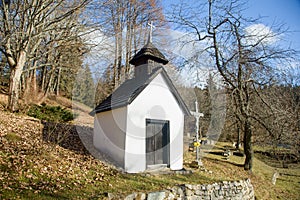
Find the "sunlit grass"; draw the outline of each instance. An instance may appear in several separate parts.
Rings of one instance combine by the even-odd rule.
[[[1,172],[8,173],[14,182],[9,185],[9,188],[0,188],[0,194],[7,199],[102,199],[109,193],[116,195],[125,196],[134,192],[148,192],[164,190],[172,187],[176,185],[187,184],[208,184],[216,182],[240,180],[250,178],[254,186],[257,199],[299,199],[299,192],[300,172],[299,168],[291,168],[285,169],[272,167],[254,157],[254,165],[252,173],[243,170],[244,157],[232,155],[227,158],[221,155],[225,148],[230,148],[230,143],[218,143],[211,151],[215,153],[209,153],[207,148],[205,156],[201,159],[206,170],[199,168],[193,163],[196,157],[195,152],[185,152],[184,157],[184,169],[192,171],[192,174],[177,174],[173,173],[165,174],[133,174],[121,173],[105,167],[97,162],[90,164],[83,162],[79,165],[77,165],[76,159],[84,159],[66,149],[61,148],[55,153],[54,149],[49,151],[38,148],[40,152],[38,156],[39,165],[32,161],[37,159],[37,153],[29,151],[23,159],[16,159],[19,157],[14,157],[18,163],[12,168],[8,165],[12,156],[11,154],[0,152],[2,162],[0,166]],[[19,136],[14,134],[8,134],[6,139],[13,143],[15,141],[19,142]],[[275,170],[280,174],[275,185],[271,183],[272,177]],[[51,171],[46,173],[44,168],[51,166]],[[17,168],[20,172],[15,172]],[[94,162],[93,159],[88,162]],[[55,174],[60,171],[64,172]]]

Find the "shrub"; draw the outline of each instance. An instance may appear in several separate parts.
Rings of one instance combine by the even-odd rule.
[[[71,121],[77,117],[77,115],[72,115],[74,114],[70,111],[59,106],[50,106],[43,103],[41,106],[37,105],[32,105],[27,113],[29,116],[42,120],[50,122],[67,122]]]

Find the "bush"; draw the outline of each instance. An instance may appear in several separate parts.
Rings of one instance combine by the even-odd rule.
[[[77,115],[72,115],[74,114],[70,111],[63,108],[59,106],[50,106],[43,103],[41,106],[37,105],[32,105],[27,113],[29,116],[42,120],[50,122],[67,122],[71,121],[77,117]]]

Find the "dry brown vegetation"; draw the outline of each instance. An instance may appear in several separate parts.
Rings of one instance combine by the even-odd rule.
[[[186,152],[185,157],[185,168],[193,171],[192,175],[166,174],[161,175],[139,174],[124,174],[112,167],[106,163],[96,159],[88,153],[82,145],[81,140],[67,139],[58,144],[45,140],[45,124],[36,119],[20,114],[14,114],[7,112],[1,107],[0,113],[0,199],[60,199],[64,198],[71,199],[91,199],[104,198],[109,193],[124,195],[138,191],[156,191],[179,184],[187,183],[196,184],[209,183],[226,180],[237,180],[250,178],[255,188],[255,193],[258,199],[299,199],[299,189],[300,173],[298,168],[279,169],[269,166],[255,158],[255,162],[253,173],[249,173],[243,170],[243,165],[244,158],[235,156],[231,156],[228,160],[224,160],[222,156],[213,154],[207,154],[203,161],[205,168],[209,171],[203,171],[195,167],[191,164],[195,156],[193,152]],[[83,121],[76,121],[83,124],[93,119],[87,115],[88,108],[82,107],[78,104],[78,111],[86,114],[82,116]],[[276,170],[281,173],[275,186],[271,184],[272,175]],[[57,131],[61,130],[68,131],[72,130],[73,124],[68,124],[68,127],[63,125]],[[212,151],[218,151],[228,144],[224,143],[219,143]],[[59,99],[66,105],[72,105],[65,99]],[[49,103],[54,100],[49,99]]]

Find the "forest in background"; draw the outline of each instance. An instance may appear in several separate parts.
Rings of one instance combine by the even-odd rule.
[[[1,90],[9,94],[8,108],[12,111],[18,110],[17,99],[21,98],[30,103],[31,98],[39,101],[49,94],[61,95],[79,100],[92,107],[94,100],[94,89],[103,90],[97,98],[97,103],[110,93],[125,77],[129,77],[129,59],[146,40],[147,34],[145,25],[151,21],[157,24],[161,24],[165,22],[160,4],[156,1],[89,1],[85,0],[79,1],[28,1],[18,1],[1,1],[1,8],[1,65],[0,69],[1,77]],[[113,39],[114,44],[107,48],[103,45],[97,56],[103,58],[99,71],[104,75],[97,80],[91,75],[91,67],[85,61],[91,51],[102,43],[92,41],[101,40],[101,37]],[[99,55],[104,51],[108,52],[108,55]],[[76,92],[72,94],[74,87]]]
[[[59,95],[79,101],[91,107],[100,102],[124,81],[132,76],[132,67],[129,63],[130,58],[146,43],[149,30],[148,23],[153,22],[156,27],[155,34],[159,35],[161,30],[174,26],[191,33],[192,42],[201,42],[207,39],[213,42],[202,49],[190,58],[178,63],[170,58],[172,65],[166,67],[177,77],[185,63],[194,63],[195,59],[200,63],[203,56],[210,57],[211,71],[204,88],[183,85],[178,81],[178,89],[182,94],[187,90],[196,95],[199,102],[199,109],[206,116],[200,121],[203,135],[212,127],[217,131],[222,131],[222,138],[244,142],[244,147],[248,152],[245,169],[251,169],[252,142],[288,147],[297,155],[299,154],[300,108],[299,63],[296,59],[299,52],[295,50],[265,42],[287,31],[282,26],[272,27],[272,34],[260,35],[256,32],[246,33],[246,27],[256,23],[256,20],[244,20],[240,2],[232,0],[224,2],[218,1],[202,1],[196,13],[193,8],[183,4],[175,6],[172,13],[165,13],[160,1],[156,0],[143,1],[139,0],[61,0],[57,1],[51,0],[40,1],[36,0],[25,1],[21,0],[1,0],[0,41],[0,92],[8,95],[7,109],[13,112],[21,110],[20,99],[26,104],[41,103],[49,95]],[[220,93],[224,93],[227,99],[226,104],[216,104],[215,101]],[[223,87],[218,87],[215,78],[216,74],[222,78]],[[195,98],[186,98],[187,104],[193,108]],[[223,117],[226,108],[226,119],[224,126],[218,120]],[[244,42],[255,37],[260,38],[251,43]],[[93,61],[92,56],[96,56],[99,60]],[[197,65],[192,65],[190,74]],[[279,69],[274,67],[276,65],[284,66]],[[168,40],[167,36],[160,40]],[[290,63],[297,63],[291,67]]]

